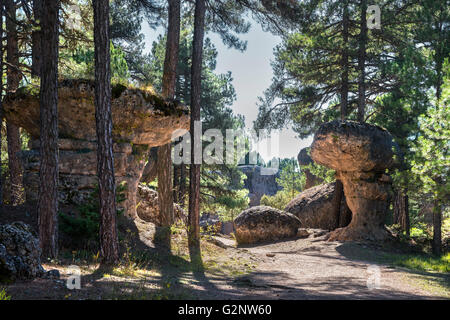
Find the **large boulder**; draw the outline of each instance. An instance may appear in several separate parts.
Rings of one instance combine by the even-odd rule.
[[[263,195],[275,195],[281,188],[276,181],[279,176],[279,172],[273,171],[274,174],[261,174],[261,167],[253,165],[243,165],[238,167],[246,176],[246,178],[244,181],[244,188],[249,189],[249,196],[250,200],[249,207],[258,206]]]
[[[189,128],[189,113],[188,108],[174,101],[165,101],[159,96],[149,91],[133,88],[128,88],[122,85],[115,85],[112,89],[112,102],[111,106],[113,125],[113,138],[115,142],[126,142],[151,146],[157,146],[169,143],[177,132],[182,133]],[[89,80],[64,80],[59,83],[58,90],[58,128],[60,137],[74,139],[92,141],[96,141],[96,132],[94,98],[94,82]],[[15,124],[27,130],[34,139],[38,139],[40,134],[39,123],[39,89],[30,85],[19,89],[6,97],[3,105],[6,118]]]
[[[140,183],[138,187],[137,198],[137,207],[136,211],[139,218],[145,221],[160,225],[159,207],[158,200],[158,192]],[[174,221],[176,222],[181,221],[186,223],[186,215],[183,209],[179,205],[174,203]]]
[[[297,232],[301,225],[300,220],[295,216],[289,213],[273,208],[266,206],[255,206],[241,212],[234,220],[235,232],[236,241],[240,244],[248,244],[267,241],[273,241],[296,236]]]
[[[336,218],[334,215],[334,200],[336,183],[329,183],[312,187],[303,191],[287,204],[285,211],[293,214],[300,219],[303,228],[310,228],[332,230],[336,228]],[[341,212],[347,209],[345,199],[344,197],[341,202]]]
[[[364,123],[359,123],[351,121],[333,121],[328,123],[323,124],[316,133],[311,148],[311,158],[315,162],[337,171],[342,171],[346,172],[353,171],[359,172],[364,171],[379,171],[384,172],[386,168],[390,168],[394,163],[393,159],[395,144],[392,137],[388,131],[380,127]]]
[[[386,240],[390,235],[384,226],[384,221],[390,198],[391,186],[391,178],[385,174],[386,169],[394,165],[394,154],[396,146],[389,132],[379,127],[365,123],[359,123],[347,121],[334,121],[322,125],[315,135],[311,148],[311,157],[315,162],[336,170],[336,178],[342,181],[347,204],[353,214],[351,223],[346,227],[335,230],[330,236],[329,240]]]
[[[43,276],[46,272],[41,265],[40,258],[41,252],[38,240],[33,234],[31,227],[21,222],[14,222],[10,224],[0,225],[0,282],[10,282],[19,279],[31,279]]]

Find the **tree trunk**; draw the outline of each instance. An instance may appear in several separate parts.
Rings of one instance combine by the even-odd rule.
[[[18,66],[19,62],[17,28],[15,20],[16,20],[16,10],[14,0],[5,0],[6,17],[7,43],[7,60],[8,64],[7,71],[7,92],[15,92],[19,86],[20,80],[20,74]],[[16,205],[20,202],[22,186],[22,173],[20,161],[18,155],[21,150],[20,132],[17,126],[7,121],[7,133],[8,155],[10,178],[10,202],[12,205]]]
[[[359,78],[358,79],[358,122],[364,122],[365,110],[365,67],[366,53],[367,31],[367,21],[366,17],[367,5],[367,0],[361,0],[361,16],[359,42],[358,65]]]
[[[195,121],[200,121],[201,95],[201,80],[202,62],[205,14],[206,9],[205,0],[196,0],[195,10],[194,27],[193,50],[191,76],[191,108],[190,123],[191,145],[190,183],[189,190],[188,237],[188,242],[191,252],[191,256],[197,259],[200,257],[200,231],[199,222],[200,200],[200,164],[195,163],[196,158],[194,153],[198,152],[196,144],[201,143],[201,141],[197,141],[194,131]]]
[[[93,0],[94,14],[94,32],[95,54],[95,107],[96,129],[98,145],[97,156],[97,166],[99,186],[100,216],[100,252],[103,264],[112,264],[118,262],[119,256],[116,220],[115,185],[112,132],[111,99],[110,58],[109,17],[109,0]]]
[[[157,176],[157,157],[158,149],[157,147],[153,147],[149,149],[148,157],[148,161],[143,171],[143,173],[141,179],[142,182],[149,183],[155,180]]]
[[[343,121],[347,118],[348,108],[348,86],[349,88],[348,81],[348,43],[349,33],[348,26],[349,22],[348,11],[348,0],[345,0],[343,4],[343,32],[342,30],[343,38],[343,46],[341,66],[342,70],[341,87],[341,120]]]
[[[408,236],[410,235],[410,229],[409,210],[407,190],[399,190],[394,194],[393,211],[393,223],[400,225],[402,230],[405,231]]]
[[[441,255],[442,251],[442,237],[441,232],[442,218],[441,207],[437,200],[435,203],[433,210],[433,237],[432,250],[435,255]]]
[[[38,212],[39,238],[43,257],[53,258],[57,258],[58,200],[58,115],[57,111],[58,93],[58,57],[59,35],[59,12],[60,4],[59,0],[43,0],[43,4],[46,9],[46,13],[42,18],[42,29],[48,31],[43,33],[42,42],[43,54],[42,69],[42,74],[40,86],[40,154],[41,158],[40,165]]]
[[[157,163],[158,169],[158,190],[159,210],[161,226],[164,229],[161,235],[164,241],[170,246],[170,227],[173,223],[174,219],[173,202],[173,179],[172,172],[171,143],[158,147],[158,159]],[[162,96],[166,99],[174,99],[178,58],[180,30],[180,0],[169,0],[169,12],[167,38],[162,85]]]
[[[32,77],[40,77],[42,64],[41,59],[41,28],[40,21],[42,18],[42,0],[33,0],[33,15],[34,17],[33,22],[34,28],[32,34],[32,66],[31,73]]]
[[[182,163],[180,166],[180,185],[178,199],[180,205],[184,205],[185,204],[186,188],[186,173],[187,171],[186,164]]]
[[[4,114],[3,109],[3,58],[4,54],[3,41],[0,41],[0,68],[1,72],[0,77],[0,153],[2,149],[2,140],[3,142],[2,131]],[[3,178],[3,170],[2,172],[3,164],[0,156],[0,206],[4,205],[3,204],[3,187],[4,183]],[[3,22],[4,10],[3,12],[4,5],[4,1],[0,0],[0,38],[3,39],[4,33],[3,26]]]

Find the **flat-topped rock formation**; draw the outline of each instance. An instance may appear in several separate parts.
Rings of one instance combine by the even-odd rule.
[[[346,227],[335,230],[330,236],[330,240],[383,240],[389,237],[389,232],[385,229],[384,221],[389,202],[391,190],[391,179],[384,171],[394,165],[394,154],[396,146],[389,132],[379,127],[365,123],[359,123],[348,121],[335,121],[323,124],[315,135],[311,148],[311,156],[314,161],[337,171],[337,179],[342,181],[347,204],[353,214],[351,223]]]
[[[139,183],[150,147],[168,144],[177,133],[189,129],[189,115],[188,108],[176,102],[167,101],[148,91],[116,85],[112,90],[113,146],[114,167],[117,185],[126,183],[125,201],[119,204],[129,217],[136,217],[136,197]],[[65,204],[83,204],[98,183],[97,174],[97,153],[94,95],[94,85],[92,81],[84,80],[66,80],[61,82],[58,89],[59,147],[59,201]],[[38,195],[40,157],[39,148],[39,105],[38,88],[24,87],[6,97],[4,103],[5,116],[8,120],[25,129],[31,135],[30,150],[22,152],[21,157],[24,169],[24,184],[27,201],[37,201]]]
[[[172,134],[176,129],[189,129],[189,112],[188,108],[174,101],[165,101],[159,96],[149,91],[126,87],[122,85],[114,85],[112,89],[112,99],[113,141],[118,142],[126,142],[151,146],[159,146],[171,142]],[[59,83],[58,92],[58,128],[60,137],[79,140],[96,141],[96,132],[94,98],[94,82],[89,80],[66,80]],[[39,88],[29,86],[18,89],[15,93],[5,96],[4,107],[5,116],[8,120],[25,129],[35,139],[39,138]]]

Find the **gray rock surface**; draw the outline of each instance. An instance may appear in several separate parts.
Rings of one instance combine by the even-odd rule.
[[[33,234],[31,227],[21,222],[14,222],[10,224],[0,225],[0,282],[9,282],[21,279],[31,279],[43,276],[45,271],[41,265],[40,257],[41,253],[38,240]]]
[[[238,244],[249,244],[268,241],[273,241],[296,236],[297,232],[301,225],[300,220],[295,216],[289,213],[273,208],[266,206],[255,206],[243,211],[235,218],[234,223],[236,240]]]

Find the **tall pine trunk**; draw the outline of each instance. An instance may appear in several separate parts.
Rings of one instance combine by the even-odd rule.
[[[358,64],[358,70],[359,74],[358,81],[358,114],[357,118],[359,122],[364,122],[365,110],[365,68],[366,54],[367,32],[367,20],[366,16],[367,6],[367,0],[361,0],[360,5],[361,12],[360,15],[360,28],[359,41]]]
[[[7,40],[7,60],[8,64],[7,71],[7,92],[15,92],[19,86],[20,80],[19,64],[18,41],[16,18],[16,9],[14,0],[5,0],[6,18]],[[7,121],[7,134],[8,154],[10,185],[10,203],[16,206],[19,202],[21,197],[22,181],[22,172],[18,153],[21,151],[20,129],[17,126]]]
[[[33,0],[33,15],[34,19],[33,20],[34,28],[32,34],[32,64],[31,73],[32,77],[40,77],[41,73],[42,57],[46,56],[42,56],[41,49],[41,26],[40,21],[42,18],[42,10],[43,0]]]
[[[171,143],[158,147],[158,159],[157,163],[158,169],[158,197],[161,228],[161,239],[168,245],[170,245],[170,226],[174,223],[173,196],[173,179],[172,170],[171,147]],[[168,27],[162,86],[162,96],[166,99],[174,99],[176,82],[176,75],[178,58],[180,31],[180,0],[169,0],[169,8]]]
[[[99,188],[100,216],[100,253],[103,264],[112,264],[118,262],[119,258],[118,238],[116,222],[115,181],[114,171],[112,131],[111,98],[110,50],[109,25],[109,0],[93,0],[94,14],[94,32],[95,54],[95,107],[96,129],[98,146],[97,153],[97,165]]]
[[[343,45],[341,57],[341,66],[342,70],[341,81],[341,96],[340,113],[342,121],[346,120],[348,111],[348,92],[349,88],[348,81],[348,47],[349,31],[348,0],[343,1],[343,18],[342,22],[343,30],[342,28]],[[342,209],[346,210],[347,208],[341,208],[342,199],[344,196],[343,184],[340,180],[336,180],[336,184],[333,202],[333,206],[334,210],[333,215],[335,218],[335,228],[341,227],[342,221],[344,217],[341,217],[341,213]]]
[[[442,209],[440,203],[436,199],[433,209],[433,235],[432,250],[435,255],[441,255],[442,251],[442,232],[441,228],[442,224]]]
[[[0,71],[1,69],[0,78],[0,152],[2,149],[2,143],[3,139],[2,135],[3,121],[4,116],[3,107],[3,65],[4,67],[3,60],[3,55],[4,51],[3,44],[3,40],[0,43]],[[0,206],[3,205],[3,188],[4,184],[3,175],[3,164],[0,156]],[[0,0],[0,38],[3,39],[4,34],[3,26],[4,6],[4,1]]]
[[[201,143],[197,138],[194,132],[195,121],[200,121],[201,95],[201,78],[202,64],[205,12],[206,11],[205,0],[196,0],[195,10],[193,48],[191,76],[191,108],[190,123],[191,145],[190,183],[189,188],[188,238],[188,244],[191,251],[191,256],[195,259],[200,258],[200,228],[199,224],[200,202],[200,164],[195,163],[196,158],[194,153],[198,152],[196,144]]]
[[[41,25],[42,29],[48,31],[42,34],[41,44],[43,57],[42,64],[40,90],[40,156],[41,154],[40,169],[38,210],[39,239],[43,257],[55,258],[57,255],[57,230],[58,226],[57,222],[58,206],[58,114],[57,110],[58,96],[58,56],[59,34],[59,16],[60,0],[43,0],[43,4],[46,9],[46,13],[42,18]]]

